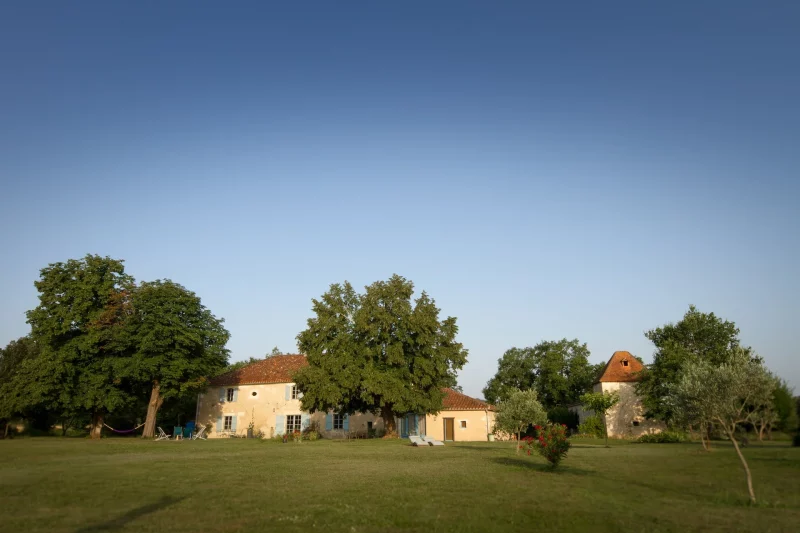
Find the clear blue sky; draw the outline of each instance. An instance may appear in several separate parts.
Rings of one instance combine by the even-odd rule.
[[[0,344],[28,333],[24,312],[37,304],[33,282],[46,264],[94,253],[125,259],[128,271],[139,280],[171,278],[199,294],[214,313],[227,321],[233,360],[262,355],[276,345],[289,352],[310,314],[311,302],[334,282],[349,280],[359,287],[399,272],[433,295],[444,314],[458,316],[461,338],[471,356],[459,379],[467,392],[478,396],[505,349],[569,336],[588,342],[594,362],[605,361],[614,350],[627,349],[650,361],[653,349],[642,332],[681,317],[691,303],[738,323],[743,341],[759,351],[772,369],[800,387],[796,332],[800,306],[800,216],[798,207],[800,151],[800,2],[589,2],[564,8],[535,3],[400,2],[306,3],[296,9],[265,3],[158,2],[7,2],[0,9]]]

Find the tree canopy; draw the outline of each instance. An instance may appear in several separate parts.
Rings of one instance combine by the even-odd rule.
[[[412,282],[394,274],[388,281],[378,281],[366,287],[364,293],[358,294],[349,283],[335,284],[319,299],[313,300],[314,317],[308,319],[308,327],[298,335],[298,346],[307,357],[309,365],[295,374],[296,385],[303,394],[302,403],[304,409],[347,413],[362,412],[380,412],[388,432],[395,431],[395,417],[409,412],[434,413],[441,409],[444,394],[441,388],[456,385],[456,373],[466,363],[467,351],[456,339],[458,330],[455,317],[440,318],[434,301],[424,291],[413,301],[414,286]]]
[[[701,313],[693,304],[679,322],[667,324],[649,331],[644,334],[656,347],[652,364],[647,368],[637,386],[637,392],[641,397],[648,417],[655,418],[670,422],[674,414],[669,403],[664,401],[672,385],[676,384],[685,365],[702,360],[714,365],[718,365],[727,362],[735,350],[740,347],[739,330],[734,323],[720,318],[713,313]],[[744,350],[749,353],[749,347]]]
[[[558,341],[543,341],[533,347],[508,349],[498,361],[498,371],[483,390],[486,400],[495,403],[503,400],[516,390],[533,389],[537,391],[539,400],[548,409],[577,402],[581,394],[591,389],[592,385],[603,365],[591,365],[588,360],[590,353],[586,344],[582,344],[576,339],[571,340],[563,339]]]
[[[207,378],[226,366],[229,352],[225,347],[230,335],[223,325],[223,320],[216,317],[203,305],[197,295],[178,284],[169,280],[145,282],[131,291],[129,311],[125,313],[118,332],[119,343],[127,356],[118,360],[117,375],[150,386],[151,396],[143,437],[153,437],[155,430],[156,414],[164,400],[183,394],[193,394],[203,390],[207,385]]]
[[[118,358],[124,354],[109,342],[109,330],[116,324],[108,320],[107,309],[116,305],[133,288],[133,278],[125,273],[122,261],[88,254],[84,259],[54,263],[41,270],[39,280],[34,283],[39,293],[39,305],[27,313],[32,338],[40,348],[40,356],[31,361],[30,372],[39,394],[35,395],[52,410],[63,412],[86,410],[93,414],[93,436],[98,436],[104,415],[122,407],[132,399],[128,388],[114,374]]]

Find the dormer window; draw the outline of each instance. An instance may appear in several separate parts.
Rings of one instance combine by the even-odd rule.
[[[627,359],[626,359],[622,361],[622,365],[625,367],[628,367],[629,365],[629,363]]]

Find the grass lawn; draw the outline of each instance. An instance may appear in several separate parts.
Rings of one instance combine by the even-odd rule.
[[[702,452],[699,444],[615,444],[608,449],[593,441],[577,441],[563,465],[553,473],[539,457],[516,456],[509,443],[461,443],[439,448],[416,449],[400,441],[325,441],[290,444],[237,440],[170,442],[145,442],[134,439],[105,439],[94,443],[85,439],[23,438],[0,442],[0,491],[3,508],[0,530],[64,532],[117,531],[333,531],[354,532],[377,531],[461,532],[474,531],[737,531],[800,531],[800,450],[784,442],[754,445],[745,450],[753,475],[759,506],[749,507],[743,473],[732,448],[720,443],[712,454]]]

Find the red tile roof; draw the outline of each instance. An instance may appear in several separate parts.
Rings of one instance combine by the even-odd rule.
[[[443,411],[467,410],[495,410],[492,405],[477,399],[468,396],[449,388],[442,389],[445,393],[443,400]]]
[[[251,384],[292,383],[294,372],[308,364],[304,355],[278,355],[248,365],[238,369],[213,378],[210,382],[212,386],[238,385]]]
[[[211,386],[220,386],[254,384],[289,383],[293,382],[293,377],[294,372],[308,365],[304,354],[274,356],[248,365],[233,371],[218,376],[210,380]],[[445,396],[443,400],[443,410],[494,410],[493,406],[480,400],[465,395],[449,388],[444,388]]]
[[[609,360],[602,374],[597,382],[634,382],[640,379],[640,373],[644,368],[642,364],[631,354],[627,351],[616,351]]]

